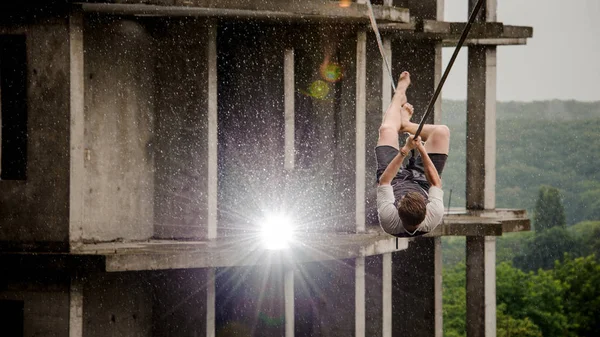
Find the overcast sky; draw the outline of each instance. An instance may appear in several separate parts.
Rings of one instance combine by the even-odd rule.
[[[497,87],[497,100],[502,101],[516,100],[521,101],[556,99],[572,99],[590,101],[600,101],[600,0],[498,0],[498,20],[509,25],[532,26],[534,30],[534,35],[525,46],[504,46],[498,48],[497,59],[498,78]],[[459,56],[444,87],[443,97],[453,99],[466,99],[467,52],[463,50]],[[467,0],[445,0],[445,21],[466,21],[468,15]],[[452,48],[444,48],[444,68],[453,52]]]

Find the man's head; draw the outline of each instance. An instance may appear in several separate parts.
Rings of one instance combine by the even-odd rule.
[[[398,213],[404,227],[407,231],[412,232],[416,230],[420,224],[424,221],[426,214],[426,200],[420,193],[416,192],[409,192],[403,197],[401,199],[398,204]]]

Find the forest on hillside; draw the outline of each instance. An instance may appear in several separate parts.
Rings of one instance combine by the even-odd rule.
[[[600,103],[550,101],[527,103],[499,103],[497,107],[497,150],[496,207],[501,208],[515,208],[532,210],[536,199],[539,187],[544,185],[556,187],[560,190],[566,210],[567,224],[571,225],[586,220],[600,219],[600,115]],[[452,189],[451,207],[465,207],[465,184],[466,110],[465,103],[461,101],[443,101],[443,122],[451,128],[451,148],[449,158],[443,176],[446,206]]]
[[[498,238],[496,246],[497,250],[497,337],[518,336],[600,336],[600,175],[598,150],[600,146],[600,102],[549,101],[528,103],[510,102],[497,104],[497,169],[496,204],[498,208],[526,208],[535,228],[532,232],[510,233]],[[444,336],[452,337],[465,336],[466,295],[465,284],[465,237],[444,237],[443,242],[443,284]],[[452,129],[451,152],[443,177],[447,204],[452,189],[452,207],[464,207],[465,179],[465,103],[460,101],[445,101],[443,105],[443,122]]]

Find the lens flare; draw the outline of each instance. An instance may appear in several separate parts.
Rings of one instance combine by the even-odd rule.
[[[337,82],[342,79],[343,75],[343,71],[341,66],[335,63],[330,63],[325,66],[321,67],[320,74],[323,80],[333,83]]]
[[[329,93],[330,89],[328,83],[322,80],[317,80],[312,83],[311,84],[308,89],[308,95],[314,98],[324,100]]]
[[[261,231],[261,235],[264,246],[268,249],[273,250],[286,249],[293,237],[293,228],[291,220],[287,217],[281,214],[272,214],[267,216],[262,224]]]
[[[351,0],[340,0],[339,2],[339,6],[345,8],[349,7],[351,4]]]

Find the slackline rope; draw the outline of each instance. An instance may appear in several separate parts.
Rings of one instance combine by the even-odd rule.
[[[388,62],[383,45],[381,37],[374,14],[373,8],[370,0],[366,1],[368,8],[369,16],[371,25],[376,37],[380,53],[382,57],[386,67],[391,81],[390,81],[392,88],[395,93],[396,87],[391,68]]]

